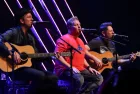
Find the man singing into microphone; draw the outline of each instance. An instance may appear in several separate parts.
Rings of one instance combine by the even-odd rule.
[[[104,52],[109,51],[113,54],[112,55],[116,56],[115,52],[116,54],[115,44],[112,40],[115,33],[114,32],[112,27],[112,23],[110,22],[105,22],[101,24],[99,30],[100,34],[101,35],[91,40],[86,47],[89,51],[94,51],[101,54],[106,53]],[[106,82],[107,84],[107,80],[110,81],[108,78],[110,77],[114,77],[110,74],[114,74],[116,72],[114,71],[116,67],[116,69],[120,68],[120,66],[114,66],[119,64],[121,63],[125,63],[134,61],[136,58],[135,54],[133,54],[129,57],[131,58],[125,59],[118,59],[117,64],[114,60],[113,65],[114,65],[113,69],[106,69],[102,72],[103,78],[104,76],[104,81],[99,90],[103,89],[105,85]],[[103,93],[101,90],[99,94],[103,94]],[[102,66],[103,68],[103,65]]]
[[[35,50],[36,54],[38,51],[36,47],[35,40],[31,33],[30,32],[30,28],[32,27],[33,21],[32,12],[30,9],[22,8],[15,13],[14,19],[15,17],[16,26],[14,27],[9,29],[2,34],[1,33],[0,40],[0,56],[4,57],[4,59],[13,57],[13,58],[15,62],[11,62],[8,64],[6,64],[10,66],[12,65],[11,63],[15,63],[16,68],[17,67],[16,64],[22,64],[21,61],[22,61],[20,55],[20,54],[17,50],[13,49],[12,51],[7,48],[7,46],[5,46],[4,42],[8,42],[19,46],[24,46],[28,45],[32,46]],[[57,83],[58,78],[57,77],[56,75],[48,71],[43,71],[39,70],[37,63],[37,61],[43,61],[41,60],[32,59],[33,63],[32,62],[33,66],[29,67],[23,66],[25,67],[18,68],[18,69],[13,71],[13,72],[8,72],[9,76],[12,77],[12,80],[32,81],[28,90],[28,94],[46,94],[47,92],[51,92],[51,94],[55,94],[53,93],[58,90]],[[31,49],[25,49],[25,52],[27,52]],[[4,64],[4,62],[1,62],[1,64]],[[14,73],[14,77],[12,76],[13,74]],[[13,94],[15,94],[14,92]]]
[[[79,36],[81,33],[81,26],[80,22],[77,17],[73,17],[69,19],[68,18],[67,25],[68,33],[64,35],[60,38],[58,39],[56,43],[55,52],[59,52],[70,51],[71,47],[71,46],[81,52],[79,53],[73,49],[72,52],[72,59],[69,57],[61,57],[63,56],[58,57],[58,60],[56,60],[55,69],[54,69],[56,74],[62,79],[70,80],[73,79],[71,91],[70,90],[69,94],[91,94],[91,92],[96,90],[101,83],[102,83],[103,79],[100,73],[94,69],[90,67],[88,63],[86,61],[84,57],[85,57],[86,54],[87,56],[86,51],[87,51],[83,42],[79,37]],[[101,61],[97,59],[97,58],[93,56],[93,59],[98,65]],[[71,72],[71,59],[72,61],[72,70],[73,74],[71,75],[70,76]]]

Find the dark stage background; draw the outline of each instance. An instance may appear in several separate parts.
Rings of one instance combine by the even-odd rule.
[[[103,22],[108,21],[112,22],[115,33],[129,36],[130,37],[126,40],[121,38],[116,38],[116,40],[127,45],[124,46],[119,44],[115,44],[117,45],[117,50],[120,55],[131,54],[129,53],[140,51],[140,44],[139,39],[140,41],[139,20],[140,15],[139,13],[140,7],[138,1],[139,0],[66,0],[73,14],[78,17],[81,23],[82,27],[87,28],[94,28],[98,30],[99,25]],[[48,8],[49,11],[52,15],[52,19],[45,8],[41,6],[40,2],[38,0],[0,0],[0,16],[1,20],[0,25],[0,33],[2,33],[9,28],[15,25],[14,24],[13,16],[10,11],[6,5],[6,1],[7,2],[14,14],[19,7],[19,6],[17,1],[19,1],[22,6],[24,7],[31,8],[35,9],[31,6],[31,2],[34,5],[40,16],[44,21],[50,21],[50,23],[40,24],[38,24],[34,25],[35,28],[40,37],[48,51],[49,52],[53,52],[55,46],[55,42],[57,38],[58,38],[63,34],[67,33],[66,25],[64,20],[66,20],[72,16],[66,5],[65,0],[44,0],[44,4],[45,3]],[[125,82],[126,85],[135,86],[138,81],[139,83],[138,75],[139,77],[140,63],[139,58],[137,58],[137,60],[132,64],[130,64],[124,67],[126,70],[123,75],[125,74],[127,75],[123,78],[122,82],[125,81],[126,83]],[[30,33],[32,34],[36,37],[37,41],[37,46],[40,52],[46,52],[45,48],[41,45],[39,39],[34,35],[34,31]],[[51,59],[48,59],[48,61],[44,63],[47,69],[52,71],[53,69],[53,64]],[[89,41],[94,37],[97,32],[93,31],[92,33],[84,33],[85,37],[86,37],[87,41]],[[54,2],[52,1],[55,1],[63,15],[64,19],[63,20],[62,17],[56,8]],[[34,20],[39,20],[37,16],[38,15],[33,14]],[[50,36],[51,34],[53,41],[51,40]],[[83,40],[84,42],[84,37],[80,36]],[[47,28],[47,32],[45,28]],[[48,35],[49,31],[50,35]],[[61,34],[59,32],[60,30]]]

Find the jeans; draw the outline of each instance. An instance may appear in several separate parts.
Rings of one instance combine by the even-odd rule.
[[[29,88],[29,94],[45,94],[45,92],[53,92],[53,94],[55,90],[56,92],[58,88],[57,85],[58,77],[52,73],[48,71],[42,71],[29,67],[24,67],[20,68],[11,73],[8,74],[12,77],[13,81],[15,80],[28,81],[32,81],[32,82]]]
[[[95,75],[95,74],[90,72],[86,69],[82,71],[79,72],[81,73],[73,73],[72,77],[70,74],[70,71],[68,70],[65,71],[61,74],[60,79],[64,79],[70,81],[72,81],[70,91],[69,89],[69,94],[89,94],[94,90],[95,90],[101,85],[103,81],[103,77],[99,74],[100,75]]]

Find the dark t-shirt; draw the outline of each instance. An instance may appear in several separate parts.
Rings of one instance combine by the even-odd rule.
[[[88,47],[89,46],[91,51],[94,51],[102,54],[103,53],[107,51],[113,52],[111,53],[114,54],[116,50],[115,51],[115,46],[114,42],[111,41],[111,40],[107,42],[106,40],[100,37],[98,37],[93,39],[88,43]]]

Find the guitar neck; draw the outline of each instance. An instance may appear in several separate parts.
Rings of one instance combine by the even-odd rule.
[[[123,59],[131,57],[130,56],[130,54],[126,55],[120,56],[117,56],[117,59]],[[111,62],[116,60],[116,57],[112,57],[114,58],[108,58],[108,62],[109,60]]]
[[[34,54],[27,54],[29,58],[44,58],[54,56],[57,54],[53,53],[36,53]],[[61,56],[70,56],[71,55],[70,52],[62,52],[58,54]]]
[[[47,54],[45,53],[38,53],[34,54],[28,54],[28,57],[31,58],[44,58],[54,56],[56,54],[52,53]]]

